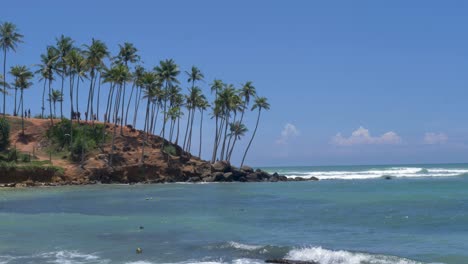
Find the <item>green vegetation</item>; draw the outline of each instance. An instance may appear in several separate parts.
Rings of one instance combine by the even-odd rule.
[[[6,118],[0,118],[0,151],[2,151],[6,150],[10,143],[10,138],[9,140],[10,132],[10,125]]]
[[[203,118],[208,112],[215,121],[213,149],[210,162],[218,160],[230,160],[237,144],[249,130],[244,124],[245,114],[258,108],[257,121],[242,159],[243,163],[257,131],[262,110],[269,110],[269,105],[265,97],[259,97],[252,82],[248,81],[238,86],[215,79],[210,86],[212,94],[211,102],[201,86],[205,83],[205,77],[201,70],[193,65],[189,71],[182,71],[173,59],[161,60],[157,65],[145,69],[141,64],[139,51],[132,43],[126,42],[121,45],[117,54],[112,55],[104,42],[94,38],[89,45],[77,45],[74,40],[67,36],[62,35],[55,39],[55,44],[47,46],[35,73],[42,82],[42,105],[40,117],[47,118],[45,101],[48,101],[48,116],[52,125],[48,135],[54,143],[55,151],[70,151],[73,160],[96,148],[105,137],[103,127],[94,122],[103,119],[104,124],[113,123],[112,143],[109,164],[112,165],[118,126],[122,137],[124,125],[128,125],[130,109],[134,110],[131,126],[135,129],[137,116],[144,116],[143,130],[145,134],[141,152],[143,164],[145,147],[150,134],[155,134],[157,125],[161,126],[160,135],[168,142],[175,144],[181,143],[183,151],[192,152],[192,142],[195,120],[199,120],[199,137],[198,156],[202,155]],[[33,85],[28,81],[34,77],[26,66],[13,66],[9,73],[14,79],[11,85],[7,82],[6,69],[6,59],[7,51],[15,51],[17,45],[22,42],[22,37],[13,23],[5,22],[0,25],[0,47],[3,52],[3,74],[0,79],[3,95],[3,115],[6,111],[5,100],[7,87],[14,89],[15,101],[14,116],[19,113],[23,116],[23,91]],[[82,98],[86,107],[80,107],[79,89],[81,84],[87,84],[88,98]],[[71,125],[70,121],[63,121],[66,116],[72,120],[91,122],[92,126]],[[69,116],[63,109],[64,100],[69,100]],[[19,88],[21,112],[17,109],[16,98]],[[54,115],[63,119],[59,124],[54,125]],[[139,112],[142,100],[146,106],[144,114]],[[181,129],[180,124],[184,116],[187,116],[185,127]],[[107,100],[103,111],[101,104],[102,94]],[[181,82],[181,73],[186,73],[186,83]],[[60,116],[56,111],[57,102],[60,107]],[[163,140],[163,151],[170,153],[166,148]],[[100,106],[104,114],[102,119],[100,115]],[[109,86],[101,91],[103,85]],[[251,101],[255,101],[254,105],[250,106]],[[52,86],[61,88],[56,90]]]
[[[72,160],[78,160],[85,154],[97,148],[100,143],[104,140],[106,140],[104,124],[96,124],[93,126],[81,125],[77,123],[73,123],[73,127],[71,121],[67,119],[63,119],[54,125],[48,130],[46,135],[52,143],[51,150],[60,152],[67,149],[72,154],[71,156]]]

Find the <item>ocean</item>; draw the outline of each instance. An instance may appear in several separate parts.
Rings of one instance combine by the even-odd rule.
[[[446,165],[338,166],[316,167],[281,167],[264,169],[289,176],[316,177],[320,181],[302,182],[255,183],[165,184],[153,185],[99,185],[9,189],[0,189],[0,263],[72,263],[80,264],[115,263],[119,264],[182,263],[264,263],[265,259],[280,258],[317,261],[322,264],[399,264],[434,263],[459,264],[468,263],[468,164]],[[141,254],[136,253],[137,248],[143,249]]]

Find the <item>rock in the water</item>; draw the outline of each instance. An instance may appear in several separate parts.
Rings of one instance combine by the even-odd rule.
[[[223,181],[225,180],[224,175],[222,172],[215,172],[213,175],[213,181],[218,182]]]
[[[233,173],[231,172],[226,172],[228,173],[224,173],[224,180],[228,182],[234,181],[233,180]]]

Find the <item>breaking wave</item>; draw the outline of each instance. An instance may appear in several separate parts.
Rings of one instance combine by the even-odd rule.
[[[331,180],[335,179],[344,180],[370,179],[386,177],[404,178],[405,177],[409,178],[426,177],[451,177],[468,175],[468,169],[433,168],[403,167],[391,167],[384,169],[375,169],[351,171],[286,171],[282,172],[288,177],[293,178],[297,177],[310,178],[314,177],[320,180]]]

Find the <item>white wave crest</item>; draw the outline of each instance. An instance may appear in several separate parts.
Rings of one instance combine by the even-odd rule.
[[[335,179],[346,180],[367,179],[380,178],[386,176],[399,178],[400,177],[449,177],[460,176],[464,174],[468,174],[468,169],[459,169],[437,168],[401,167],[392,167],[394,168],[382,169],[376,169],[357,171],[319,171],[301,172],[293,171],[284,173],[290,178],[301,177],[306,178],[310,178],[314,177],[320,180],[330,180]]]
[[[416,262],[412,260],[397,257],[393,256],[375,255],[345,251],[343,250],[335,251],[324,249],[320,247],[312,247],[310,248],[294,249],[290,251],[286,257],[286,259],[296,260],[303,261],[313,261],[317,262],[321,264],[423,264],[420,262]]]
[[[228,241],[228,246],[231,247],[238,249],[251,251],[260,249],[264,246],[254,245],[252,245],[244,244],[232,241],[230,241],[229,243]]]
[[[46,263],[69,264],[109,264],[111,260],[102,259],[96,255],[92,254],[86,254],[75,251],[61,250],[63,251],[58,251],[42,253],[29,256],[0,256],[0,264],[17,263]]]

